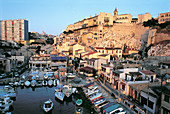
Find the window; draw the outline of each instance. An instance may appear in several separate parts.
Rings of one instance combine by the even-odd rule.
[[[125,85],[122,85],[122,90],[125,90]]]
[[[97,33],[94,33],[94,35],[97,35]]]
[[[166,14],[166,17],[168,17],[168,14]]]
[[[163,114],[169,114],[170,112],[169,110],[163,107]]]
[[[118,53],[117,49],[116,52],[117,53]]]
[[[161,21],[164,21],[164,19],[161,19]]]
[[[168,102],[169,104],[169,96],[165,95],[164,97],[164,101]]]
[[[121,53],[121,51],[118,52]]]
[[[161,17],[164,17],[164,15],[161,15]]]

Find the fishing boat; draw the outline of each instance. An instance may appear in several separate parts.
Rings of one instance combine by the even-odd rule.
[[[76,107],[75,110],[76,114],[83,114],[83,107]]]
[[[48,83],[49,86],[52,86],[53,85],[53,81],[51,80],[49,80]]]
[[[94,102],[94,105],[97,106],[102,103],[105,102],[106,99],[104,98],[98,101]]]
[[[76,101],[76,105],[79,106],[81,106],[83,102],[83,100],[81,99],[77,99]]]
[[[44,102],[43,109],[45,112],[48,112],[52,110],[54,105],[53,106],[53,102],[49,99],[48,101]]]
[[[36,80],[32,80],[31,83],[31,87],[35,87],[36,85]]]
[[[102,96],[102,93],[96,93],[92,94],[92,96],[90,98],[90,100],[92,100],[98,97]]]
[[[62,101],[64,100],[64,98],[65,94],[63,92],[59,91],[58,91],[56,92],[55,93],[55,97]]]
[[[97,87],[99,86],[92,86],[89,88],[84,90],[84,92],[86,95],[99,88]]]
[[[72,93],[72,87],[69,85],[64,85],[63,88],[62,92],[63,90],[63,93],[67,96],[65,97],[70,97]]]
[[[111,102],[105,105],[106,106],[101,107],[101,112],[104,112],[102,111],[109,107],[115,104],[115,102]]]
[[[26,81],[25,84],[26,87],[29,87],[31,83],[28,81]]]

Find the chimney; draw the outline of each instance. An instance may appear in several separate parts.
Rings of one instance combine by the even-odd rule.
[[[97,14],[94,15],[97,16]]]

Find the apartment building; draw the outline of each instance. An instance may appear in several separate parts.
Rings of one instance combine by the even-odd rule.
[[[167,88],[164,92],[163,90],[161,101],[162,102],[161,105],[161,114],[170,114],[170,93],[169,95],[170,91],[170,87],[168,85]]]
[[[24,19],[20,19],[16,20],[2,20],[1,23],[1,40],[10,41],[16,41],[22,43],[24,43],[29,40],[28,35],[28,20]]]
[[[170,21],[170,12],[165,12],[167,13],[160,13],[160,15],[158,17],[158,22],[159,24],[164,23],[168,21]]]

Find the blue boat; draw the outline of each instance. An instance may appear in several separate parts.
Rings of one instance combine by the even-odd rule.
[[[118,108],[119,106],[119,104],[114,104],[116,105],[113,105],[103,110],[103,114],[110,114],[108,113]]]
[[[104,98],[100,100],[95,102],[94,105],[97,106],[102,103],[105,102],[106,99]]]

